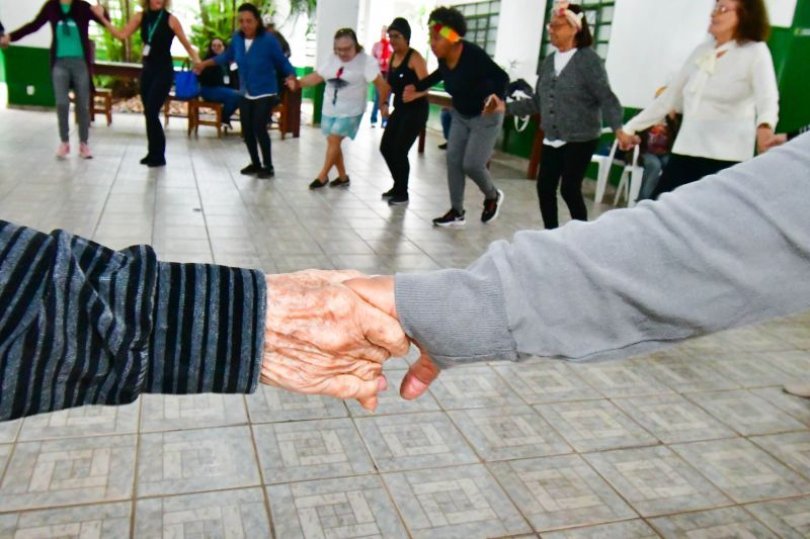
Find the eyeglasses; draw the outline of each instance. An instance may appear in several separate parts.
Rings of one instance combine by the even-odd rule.
[[[736,11],[736,8],[731,7],[727,5],[721,4],[717,5],[716,5],[712,11],[712,14],[724,14],[731,11]]]
[[[564,27],[570,26],[570,24],[562,22],[559,22],[555,23],[550,23],[546,25],[547,29],[550,30],[557,30]]]

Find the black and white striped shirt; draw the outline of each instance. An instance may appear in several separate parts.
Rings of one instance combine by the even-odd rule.
[[[256,390],[263,350],[266,289],[262,272],[205,264],[160,263],[150,246],[135,246],[118,252],[60,230],[47,234],[0,220],[0,421],[87,404],[122,404],[134,401],[141,393],[244,393]]]

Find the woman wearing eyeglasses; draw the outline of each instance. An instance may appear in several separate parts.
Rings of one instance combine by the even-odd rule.
[[[755,148],[761,153],[778,142],[773,132],[778,119],[778,88],[771,54],[765,42],[770,29],[767,11],[763,0],[717,0],[711,15],[709,30],[711,38],[697,47],[665,92],[626,124],[624,130],[631,134],[661,122],[671,109],[683,114],[682,125],[675,140],[670,161],[664,169],[652,198],[753,157]]]
[[[349,185],[350,179],[346,171],[341,145],[343,139],[348,137],[354,140],[366,108],[368,84],[373,82],[380,96],[380,103],[386,103],[389,92],[389,87],[381,75],[376,59],[365,53],[359,44],[354,30],[345,27],[336,32],[333,45],[334,53],[313,72],[298,80],[289,82],[290,89],[313,86],[326,81],[321,123],[321,130],[328,140],[324,164],[321,170],[308,187],[315,190],[328,185],[332,187],[345,187]],[[338,176],[329,183],[328,175],[333,166],[338,170]],[[383,117],[387,119],[387,110],[383,109]]]
[[[91,74],[92,70],[91,43],[88,35],[89,23],[92,19],[103,26],[103,21],[93,11],[90,4],[83,0],[47,0],[34,20],[0,39],[0,45],[5,46],[35,32],[47,23],[50,23],[53,37],[50,51],[51,63],[51,72],[57,113],[60,142],[55,155],[62,160],[70,154],[69,135],[69,92],[72,87],[76,98],[76,113],[79,125],[79,156],[87,160],[93,157],[88,144],[90,116],[89,110],[92,88]]]

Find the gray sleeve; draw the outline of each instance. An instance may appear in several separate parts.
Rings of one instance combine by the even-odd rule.
[[[620,358],[646,352],[695,336],[810,309],[810,141],[809,133],[752,160],[667,194],[656,202],[644,201],[634,208],[610,211],[594,222],[572,222],[555,231],[526,231],[517,233],[512,242],[500,241],[492,244],[486,254],[467,269],[396,275],[396,308],[408,334],[427,348],[445,367],[460,362],[497,359],[514,359],[523,354],[581,360]]]
[[[623,126],[623,109],[620,102],[615,94],[611,89],[607,73],[603,62],[596,52],[589,48],[585,48],[582,52],[586,52],[588,59],[589,75],[586,80],[591,93],[599,103],[603,114],[604,123],[615,131]]]

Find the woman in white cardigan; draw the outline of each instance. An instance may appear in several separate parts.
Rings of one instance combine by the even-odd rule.
[[[664,170],[652,198],[753,157],[755,147],[761,153],[777,142],[773,132],[778,119],[778,90],[772,58],[765,41],[770,29],[766,7],[763,0],[717,0],[711,16],[709,31],[712,37],[695,50],[665,92],[624,126],[624,131],[631,134],[659,123],[672,109],[683,114],[682,125],[674,144],[672,158]]]

